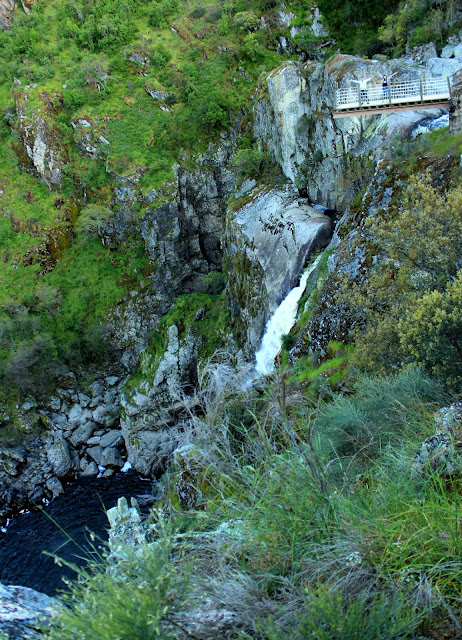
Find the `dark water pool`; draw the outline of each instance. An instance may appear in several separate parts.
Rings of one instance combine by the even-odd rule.
[[[85,555],[82,548],[91,553],[91,545],[101,546],[98,540],[107,539],[108,522],[104,511],[115,506],[119,497],[125,496],[129,501],[131,497],[140,497],[140,503],[146,503],[145,498],[152,493],[153,481],[141,478],[132,472],[107,478],[85,480],[66,487],[66,493],[53,501],[41,511],[19,514],[8,526],[6,532],[0,539],[0,582],[30,587],[50,595],[65,587],[62,577],[75,575],[71,569],[59,566],[45,552],[56,554],[64,560],[81,565],[84,561]],[[96,542],[91,542],[89,532],[95,533],[97,538]]]

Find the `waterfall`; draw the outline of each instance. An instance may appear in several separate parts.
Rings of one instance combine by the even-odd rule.
[[[449,114],[445,114],[436,118],[428,118],[419,122],[417,126],[414,129],[411,134],[412,139],[423,133],[427,133],[436,129],[447,127],[449,124]]]
[[[267,323],[260,348],[256,353],[256,373],[266,375],[270,373],[274,370],[274,360],[281,348],[282,336],[288,333],[294,324],[296,317],[298,302],[305,289],[308,278],[317,266],[322,254],[320,254],[309,268],[303,273],[299,285],[292,289],[281,303]]]

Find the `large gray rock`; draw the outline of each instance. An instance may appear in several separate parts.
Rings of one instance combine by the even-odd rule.
[[[41,626],[45,626],[46,620],[51,618],[61,605],[58,600],[29,588],[20,586],[5,586],[0,583],[0,637],[6,636],[8,640],[45,640],[46,634],[40,631]]]
[[[70,441],[74,447],[79,446],[86,442],[92,435],[96,428],[96,423],[90,421],[83,424],[73,431]]]
[[[254,351],[258,346],[267,319],[297,282],[310,255],[315,249],[325,247],[329,242],[333,229],[332,221],[319,211],[309,206],[308,201],[299,197],[296,189],[289,184],[282,188],[258,193],[238,211],[230,213],[224,241],[228,260],[228,283],[234,312],[245,332],[249,350]]]
[[[124,462],[120,453],[117,449],[109,447],[104,449],[101,456],[101,465],[105,467],[112,468],[120,468],[123,466]]]
[[[102,464],[102,458],[103,450],[101,446],[97,445],[98,446],[94,446],[87,449],[87,453],[95,462],[95,463],[99,465]]]
[[[112,430],[101,436],[99,444],[103,448],[116,446],[122,439],[120,430]]]
[[[70,453],[68,444],[61,433],[59,432],[53,434],[52,438],[47,447],[46,451],[48,460],[52,467],[54,475],[55,475],[59,478],[65,476],[72,468],[72,459]]]
[[[426,67],[432,76],[441,77],[448,77],[457,71],[461,69],[462,64],[461,60],[457,59],[437,58],[432,58],[426,62]]]

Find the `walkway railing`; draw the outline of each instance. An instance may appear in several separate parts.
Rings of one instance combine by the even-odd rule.
[[[414,102],[427,102],[450,99],[451,94],[452,78],[422,78],[417,80],[389,84],[389,87],[383,87],[379,84],[369,83],[367,90],[361,90],[357,84],[353,84],[349,87],[337,89],[336,94],[336,103],[335,107],[337,110],[390,105],[408,104]]]

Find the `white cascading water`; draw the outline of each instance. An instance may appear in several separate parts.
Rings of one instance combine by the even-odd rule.
[[[270,374],[274,369],[274,361],[281,348],[282,336],[288,333],[294,324],[296,317],[298,302],[305,289],[308,278],[317,266],[322,254],[321,254],[307,270],[303,273],[299,285],[291,290],[286,297],[281,303],[267,323],[265,331],[260,348],[256,353],[256,373],[263,375]]]

